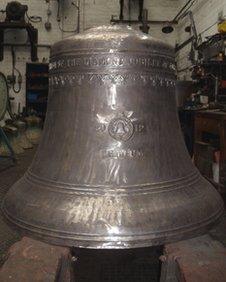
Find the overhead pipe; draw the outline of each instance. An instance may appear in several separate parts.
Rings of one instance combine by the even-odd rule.
[[[167,22],[165,26],[162,28],[162,32],[166,34],[172,33],[174,30],[173,26],[171,25],[175,22],[177,22],[183,17],[184,17],[188,10],[192,6],[196,0],[189,0],[181,9],[173,19],[172,21]],[[182,13],[184,12],[185,14]],[[186,8],[187,10],[185,10]]]

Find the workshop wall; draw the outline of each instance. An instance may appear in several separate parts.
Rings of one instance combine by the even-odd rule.
[[[76,7],[71,4],[72,0],[59,0],[60,6],[60,22],[57,21],[57,15],[58,7],[57,0],[21,0],[20,3],[28,5],[28,13],[30,17],[36,15],[41,17],[42,21],[38,23],[31,23],[38,29],[39,35],[38,33],[39,38],[38,42],[40,46],[38,49],[39,62],[48,62],[50,48],[41,46],[46,44],[50,46],[55,42],[70,35],[75,33],[67,32],[70,31],[75,31],[77,27],[77,12]],[[119,0],[80,0],[81,15],[80,20],[80,32],[93,26],[105,24],[109,23],[112,15],[118,17],[119,11]],[[178,4],[180,0],[144,0],[144,8],[149,9],[149,19],[154,20],[170,20],[174,17],[178,10]],[[26,62],[30,62],[30,51],[29,47],[15,47],[16,59],[16,66],[22,74],[23,79],[21,91],[16,95],[10,88],[10,96],[15,97],[14,101],[12,103],[13,111],[17,112],[19,104],[21,109],[25,104],[25,84],[26,80],[25,76],[26,70]],[[5,37],[5,43],[28,43],[26,31],[20,30],[7,30]],[[150,27],[149,33],[156,37],[161,38],[174,46],[178,34],[175,32],[169,35],[163,34],[161,31],[162,25],[155,25]],[[4,61],[0,62],[0,70],[6,75],[10,75],[12,72],[12,64],[11,49],[5,46]],[[0,0],[0,10],[4,10],[9,0]],[[48,32],[45,28],[45,23],[49,20],[51,24],[51,28]],[[2,22],[5,18],[5,13],[0,13],[0,19]],[[133,12],[130,18],[137,19],[137,15]],[[128,14],[128,7],[125,7],[125,19]],[[48,16],[47,13],[48,10],[52,13]],[[77,0],[73,0],[76,4]]]
[[[206,37],[217,33],[217,24],[219,16],[226,16],[226,0],[196,0],[195,5],[190,9],[193,13],[194,18],[198,34],[200,34],[203,41],[204,41]],[[191,47],[191,43],[184,48],[180,51],[177,57],[177,64],[179,72],[178,73],[180,79],[191,79],[190,75],[191,73],[189,69],[191,65],[191,63],[188,58]],[[181,43],[190,37],[190,34],[184,31],[185,27],[189,25],[189,21],[188,16],[179,22],[178,29],[178,42]],[[181,0],[183,5],[188,0]]]

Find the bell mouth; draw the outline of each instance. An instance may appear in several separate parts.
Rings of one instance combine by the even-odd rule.
[[[162,28],[162,32],[166,34],[172,33],[174,30],[174,28],[170,25],[166,25],[168,26],[165,26]]]
[[[45,184],[36,177],[29,179],[26,175],[13,186],[3,200],[2,211],[10,226],[14,226],[23,235],[30,236],[51,244],[72,247],[95,249],[129,249],[155,246],[182,240],[202,235],[219,222],[224,210],[223,204],[217,193],[207,181],[202,179],[200,175],[195,173],[193,179],[189,174],[179,181],[160,184],[150,184],[145,188],[137,187],[128,193],[124,190],[115,197],[113,191],[102,193],[104,187],[100,188],[90,186],[86,193],[87,187],[56,186],[49,183]],[[125,224],[118,225],[118,219]],[[123,213],[119,210],[124,204]],[[145,223],[141,229],[141,222]],[[114,217],[111,216],[114,211]]]

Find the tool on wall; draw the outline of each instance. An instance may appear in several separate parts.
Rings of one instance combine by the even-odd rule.
[[[47,20],[44,25],[46,30],[48,31],[51,30],[52,26],[51,22],[50,21],[50,17],[52,13],[51,9],[50,8],[50,1],[48,2],[47,15]]]
[[[29,17],[27,13],[28,9],[27,5],[22,5],[20,2],[16,1],[12,1],[7,4],[6,9],[5,11],[6,15],[5,21],[1,22],[0,23],[0,60],[1,62],[4,58],[4,33],[6,29],[26,29],[29,39],[31,47],[31,60],[36,62],[38,58],[37,55],[38,31],[30,22],[38,22],[42,19],[39,16]],[[26,14],[29,22],[26,22],[25,17]]]
[[[62,21],[62,17],[60,11],[61,13],[61,5],[62,5],[60,1],[61,0],[57,0],[58,5],[57,16],[58,25],[60,30],[61,31],[65,33],[79,33],[80,31],[80,0],[78,0],[75,2],[71,2],[71,5],[75,7],[77,11],[77,25],[75,29],[71,30],[64,30],[63,26],[59,23]]]
[[[15,93],[19,93],[21,91],[22,81],[22,75],[18,68],[16,68],[16,57],[14,48],[12,45],[11,49],[12,61],[12,73],[11,78],[12,78],[11,82],[12,88]],[[15,72],[19,73],[18,74],[17,81],[16,80],[16,77]],[[16,83],[17,82],[18,86],[16,89]]]
[[[148,11],[149,10],[145,9],[143,11],[142,21],[142,25],[140,26],[140,30],[145,33],[148,34],[150,27],[147,22],[148,22]]]

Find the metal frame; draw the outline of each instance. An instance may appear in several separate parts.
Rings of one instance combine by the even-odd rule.
[[[113,23],[128,24],[133,24],[142,23],[142,21],[136,20],[125,20],[115,19],[112,15],[111,21],[109,22]],[[172,24],[178,24],[178,22],[177,21],[163,20],[147,20],[146,23],[149,24],[165,24],[170,22]]]
[[[1,126],[0,127],[0,138],[6,145],[9,151],[10,155],[8,156],[1,156],[0,154],[0,159],[12,159],[13,163],[16,163],[16,159],[14,151],[9,141],[7,136]],[[1,71],[0,74],[4,79],[6,84],[7,90],[7,95],[8,99],[7,104],[5,111],[5,113],[8,109],[9,111],[9,98],[8,93],[9,93],[7,81],[5,76]]]
[[[37,54],[38,34],[38,30],[31,25],[30,23],[22,22],[10,22],[4,21],[6,22],[0,22],[0,60],[1,62],[4,58],[4,33],[5,29],[26,29],[30,41],[31,51],[31,61],[37,61],[38,59]]]

